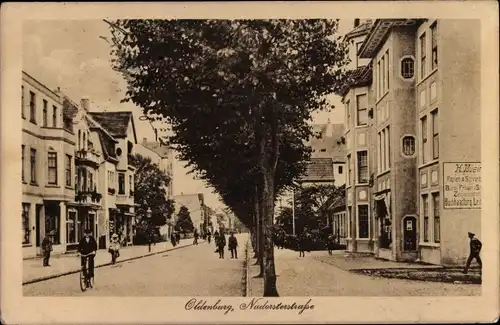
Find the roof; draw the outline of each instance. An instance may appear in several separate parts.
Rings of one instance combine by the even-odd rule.
[[[376,54],[387,38],[391,29],[394,27],[405,26],[413,26],[417,27],[424,19],[376,19],[371,27],[369,32],[359,50],[358,55],[361,58],[373,58]]]
[[[104,130],[100,128],[96,128],[97,133],[98,133],[102,148],[104,158],[107,160],[110,159],[117,160],[116,152],[115,150],[115,146],[116,140],[115,140],[107,134]]]
[[[155,152],[162,158],[168,158],[171,152],[171,148],[163,143],[151,141],[145,141],[147,142],[142,142],[142,145],[147,148]]]
[[[307,165],[305,176],[300,180],[303,182],[320,182],[324,181],[329,182],[334,182],[334,176],[333,163],[331,158],[311,158]]]
[[[120,138],[124,138],[128,136],[128,127],[130,122],[133,121],[133,116],[132,112],[128,111],[124,112],[89,112],[92,118],[94,119],[101,125],[114,137]],[[134,126],[134,137],[136,140],[135,130]]]
[[[354,70],[348,71],[346,75],[346,80],[336,95],[345,96],[348,92],[350,88],[357,87],[369,86],[372,82],[372,68],[371,64],[367,64],[369,65],[359,67]]]
[[[76,116],[79,109],[78,105],[71,100],[71,99],[66,96],[63,96],[63,117],[66,119],[71,119],[71,120]]]
[[[371,26],[373,25],[373,21],[371,20],[367,20],[362,23],[349,32],[344,36],[344,40],[346,41],[353,38],[365,35],[366,34],[370,31]]]
[[[345,162],[346,149],[341,140],[343,136],[345,129],[343,124],[334,124],[329,123],[325,124],[313,124],[312,129],[315,134],[319,133],[321,135],[320,139],[314,136],[310,139],[310,145],[313,150],[311,157],[314,158],[330,158],[334,162]]]

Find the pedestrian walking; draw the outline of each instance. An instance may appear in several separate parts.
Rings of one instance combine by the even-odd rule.
[[[193,245],[198,245],[198,242],[199,234],[196,228],[194,231],[194,236],[193,234],[194,238]]]
[[[238,244],[237,239],[234,235],[234,232],[232,232],[229,238],[228,247],[231,253],[231,257],[232,259],[236,258],[236,259],[238,258],[237,253]]]
[[[217,244],[217,252],[219,253],[219,257],[220,259],[224,259],[224,249],[226,245],[226,240],[225,235],[221,232],[216,240]]]
[[[209,245],[211,242],[211,237],[212,235],[210,231],[208,231],[207,235],[207,239]]]
[[[44,267],[48,267],[50,266],[49,262],[52,249],[52,233],[46,233],[46,234],[41,244],[42,248],[43,260],[43,265]]]
[[[474,233],[468,232],[468,236],[470,241],[469,246],[470,244],[470,253],[468,258],[466,264],[465,268],[463,272],[466,275],[473,259],[476,259],[477,263],[478,263],[480,268],[480,273],[482,269],[482,262],[480,257],[480,253],[482,246],[482,244],[480,240],[476,238]]]
[[[335,236],[333,235],[329,235],[327,239],[327,244],[328,254],[331,255],[334,248],[335,242]]]
[[[174,248],[177,244],[176,235],[176,233],[172,231],[171,236],[170,234],[170,239],[173,246]]]
[[[180,241],[181,237],[180,232],[176,232],[176,242],[179,243],[180,243]]]

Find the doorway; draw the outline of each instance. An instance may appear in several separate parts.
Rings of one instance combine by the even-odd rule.
[[[417,221],[416,217],[412,216],[408,216],[403,219],[403,247],[404,251],[416,251],[417,249]]]

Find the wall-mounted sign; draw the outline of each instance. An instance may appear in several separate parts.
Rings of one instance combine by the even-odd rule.
[[[444,196],[443,207],[446,209],[481,209],[481,163],[443,163],[443,180]]]

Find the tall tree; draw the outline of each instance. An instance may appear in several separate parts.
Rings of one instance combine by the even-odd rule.
[[[185,206],[184,205],[180,207],[177,217],[178,217],[177,220],[175,228],[176,230],[182,232],[185,236],[187,232],[191,232],[194,230],[194,226],[191,218],[189,209]]]
[[[247,196],[244,206],[251,212],[239,216],[248,224],[258,224],[257,232],[264,243],[260,253],[264,270],[264,296],[277,296],[276,279],[271,231],[275,201],[278,193],[291,184],[292,180],[300,176],[301,164],[309,153],[303,141],[310,137],[311,130],[307,122],[313,111],[329,107],[324,95],[337,91],[343,80],[343,66],[347,63],[346,48],[335,36],[338,25],[336,20],[122,20],[112,23],[114,67],[123,73],[129,84],[126,98],[142,108],[145,114],[153,119],[163,119],[170,124],[174,135],[168,140],[203,178],[216,188],[225,202],[234,210],[243,211],[243,206],[234,198]]]
[[[138,206],[136,210],[137,214],[143,217],[142,220],[146,223],[146,212],[149,207],[152,212],[152,226],[162,226],[167,223],[167,219],[171,219],[174,209],[174,203],[171,199],[167,199],[166,192],[166,188],[170,183],[170,179],[168,175],[160,169],[158,165],[152,162],[151,158],[137,154],[131,157],[132,163],[136,168],[134,184],[134,196],[135,202]]]

